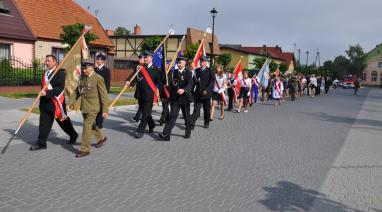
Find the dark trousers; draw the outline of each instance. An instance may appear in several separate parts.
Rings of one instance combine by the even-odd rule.
[[[191,133],[191,125],[190,120],[191,122],[190,111],[190,103],[184,104],[178,104],[178,102],[171,102],[171,108],[170,117],[168,121],[166,123],[163,132],[163,134],[168,135],[170,135],[173,128],[174,127],[179,114],[180,109],[182,112],[183,117],[185,121],[186,129],[185,133],[186,135],[190,135]]]
[[[37,144],[41,146],[46,146],[46,142],[52,127],[54,120],[54,113],[49,112],[42,110],[41,111],[41,112],[39,120],[39,132]],[[78,135],[73,126],[71,121],[68,116],[67,120],[62,121],[56,120],[56,121],[64,132],[71,137],[74,137]]]
[[[318,84],[318,85],[316,89],[316,96],[319,96],[321,92],[321,84]]]
[[[325,86],[325,94],[327,94],[329,90],[329,86]]]
[[[139,126],[137,130],[137,132],[142,133],[144,133],[145,130],[146,128],[148,124],[150,129],[151,129],[155,127],[155,123],[153,120],[152,115],[153,101],[139,101],[139,107],[141,108],[142,112],[141,121]]]
[[[139,104],[138,109],[134,117],[134,119],[138,122],[141,118],[142,114],[142,110],[140,106]]]
[[[196,99],[194,103],[194,108],[193,113],[191,117],[191,126],[195,126],[196,121],[200,115],[200,111],[202,106],[203,106],[204,120],[204,125],[208,125],[210,120],[210,115],[211,99]]]
[[[357,95],[358,89],[356,86],[354,89],[354,95]]]
[[[160,119],[163,122],[167,122],[169,120],[170,116],[169,104],[169,100],[167,99],[161,99],[162,103],[162,113]]]
[[[233,108],[234,96],[234,92],[230,87],[227,92],[228,92],[228,99],[229,97],[228,106],[228,110],[232,110]]]

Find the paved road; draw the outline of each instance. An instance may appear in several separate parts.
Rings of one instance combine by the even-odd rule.
[[[157,141],[157,135],[146,135],[141,141],[131,137],[137,125],[129,122],[136,109],[135,106],[117,108],[105,124],[105,130],[110,142],[100,150],[94,149],[88,158],[76,159],[74,155],[79,146],[69,146],[64,143],[68,139],[55,124],[47,151],[29,152],[28,145],[36,139],[38,116],[33,116],[17,137],[10,136],[22,113],[16,110],[1,110],[0,155],[0,211],[186,211],[368,211],[382,211],[381,188],[382,170],[381,172],[382,157],[378,152],[380,144],[371,141],[382,138],[379,129],[382,122],[382,117],[369,114],[382,112],[382,97],[380,90],[361,89],[359,96],[353,96],[350,90],[337,90],[329,95],[315,98],[306,98],[293,102],[287,102],[278,108],[265,104],[256,105],[250,112],[237,114],[227,113],[224,121],[215,120],[208,131],[200,127],[193,131],[192,139],[186,141],[182,137],[184,129],[181,125],[184,120],[179,120],[179,126],[175,128],[171,142]],[[81,118],[79,114],[71,114],[76,129],[81,130]],[[356,172],[336,172],[343,166],[356,166]],[[373,137],[367,136],[361,137],[354,136],[361,132],[373,133]],[[159,133],[163,128],[159,127],[154,130]],[[357,191],[360,196],[351,196]],[[363,179],[369,173],[374,175]],[[347,188],[354,183],[354,187]]]

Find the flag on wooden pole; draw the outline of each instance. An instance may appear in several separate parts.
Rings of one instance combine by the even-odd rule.
[[[201,41],[195,56],[193,60],[193,64],[194,64],[196,68],[200,67],[200,62],[199,64],[200,58],[200,57],[205,56],[206,56],[206,50],[205,52],[204,41],[206,36],[206,32],[205,34],[204,32],[203,37]]]

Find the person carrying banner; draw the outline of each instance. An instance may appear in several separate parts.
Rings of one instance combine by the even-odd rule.
[[[82,64],[83,75],[81,78],[76,94],[76,99],[81,98],[81,104],[80,109],[82,113],[84,120],[83,127],[82,140],[80,150],[76,157],[79,158],[87,156],[90,154],[91,145],[90,143],[91,135],[93,134],[97,140],[96,148],[102,147],[107,140],[106,136],[102,132],[96,123],[97,115],[101,112],[103,118],[107,118],[108,114],[109,106],[108,108],[109,101],[106,87],[104,81],[103,77],[97,74],[94,70],[94,66],[92,62],[88,61],[84,61]],[[70,108],[74,103],[73,101],[69,105]]]
[[[136,78],[132,80],[131,79],[139,70],[145,64],[144,53],[140,53],[138,57],[139,59],[139,63],[136,68],[134,72],[127,78],[125,85],[128,86],[132,86],[132,81],[136,81]],[[135,115],[132,119],[132,121],[138,123],[141,118],[142,114],[142,110],[138,105],[138,109]],[[134,94],[134,98],[138,99],[138,96],[137,89],[136,89]]]
[[[237,114],[241,112],[241,108],[244,107],[244,112],[247,113],[248,111],[248,105],[251,91],[252,81],[248,76],[248,71],[243,71],[243,78],[239,80],[240,86],[239,101],[239,105],[237,111],[236,109]]]
[[[199,58],[201,67],[195,70],[194,79],[195,86],[194,87],[194,108],[193,113],[191,117],[191,129],[194,129],[196,121],[200,115],[200,110],[203,105],[204,121],[204,128],[209,128],[210,116],[210,112],[212,93],[213,88],[215,81],[215,75],[213,70],[207,66],[208,57],[203,56]]]
[[[42,86],[43,88],[50,79],[49,85],[45,91],[44,90],[40,100],[39,109],[40,109],[39,128],[39,132],[38,139],[36,143],[30,147],[30,151],[35,151],[44,149],[48,148],[46,142],[52,127],[54,120],[58,123],[61,128],[66,134],[70,136],[69,144],[74,144],[79,136],[73,127],[72,123],[70,119],[67,115],[64,92],[65,84],[65,75],[64,70],[58,70],[57,75],[53,73],[57,66],[57,58],[53,55],[47,55],[45,59],[45,65],[47,66],[48,70],[43,73],[42,80]]]
[[[212,99],[211,110],[210,121],[213,121],[215,108],[218,104],[220,105],[221,115],[219,119],[222,120],[224,119],[224,107],[226,104],[225,92],[226,82],[226,76],[223,72],[223,68],[221,65],[217,65],[216,69],[215,82],[212,95]]]
[[[140,124],[135,134],[135,138],[142,138],[147,125],[149,125],[149,133],[152,133],[156,125],[152,117],[152,113],[153,103],[158,101],[158,96],[157,89],[156,85],[160,84],[160,72],[158,68],[152,63],[153,55],[153,51],[148,51],[144,53],[145,65],[140,68],[140,71],[137,76],[137,81],[135,97],[138,99],[138,104],[142,111],[142,115]]]
[[[172,70],[169,75],[169,92],[170,94],[169,99],[171,108],[170,117],[166,122],[163,132],[159,134],[160,138],[165,141],[170,141],[171,132],[175,124],[179,114],[179,110],[181,110],[184,118],[186,127],[185,134],[184,138],[190,138],[191,134],[190,111],[190,103],[194,100],[191,92],[193,84],[192,73],[186,68],[186,58],[182,57],[178,57],[178,69]]]
[[[227,88],[228,98],[228,106],[227,111],[232,111],[235,99],[235,94],[236,80],[234,74],[233,74],[230,72],[228,72]]]

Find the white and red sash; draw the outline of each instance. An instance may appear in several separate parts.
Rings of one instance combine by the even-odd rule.
[[[146,81],[152,90],[154,94],[153,102],[156,103],[158,102],[158,91],[150,76],[145,67],[146,66],[142,66],[141,69],[142,74],[143,74]]]
[[[63,108],[64,100],[65,102],[64,90],[57,96],[50,97],[53,102],[55,107],[54,117],[59,120],[61,121],[66,119],[67,117],[65,113],[65,109]],[[42,87],[45,87],[46,85],[46,91],[53,89],[49,82],[48,86],[47,83],[48,82],[50,81],[48,77],[49,77],[47,73],[49,72],[45,72],[42,77]]]
[[[223,92],[219,94],[222,100],[224,105],[226,105],[226,101],[225,97],[224,92]],[[217,88],[220,90],[222,86],[223,88],[224,84],[224,80],[223,79],[223,84],[221,85],[220,86],[217,80],[218,79],[215,79],[215,83]]]
[[[281,85],[281,81],[279,81],[277,82],[276,80],[275,85],[275,90],[279,93],[280,99],[281,97],[281,93],[282,95],[280,86]]]

